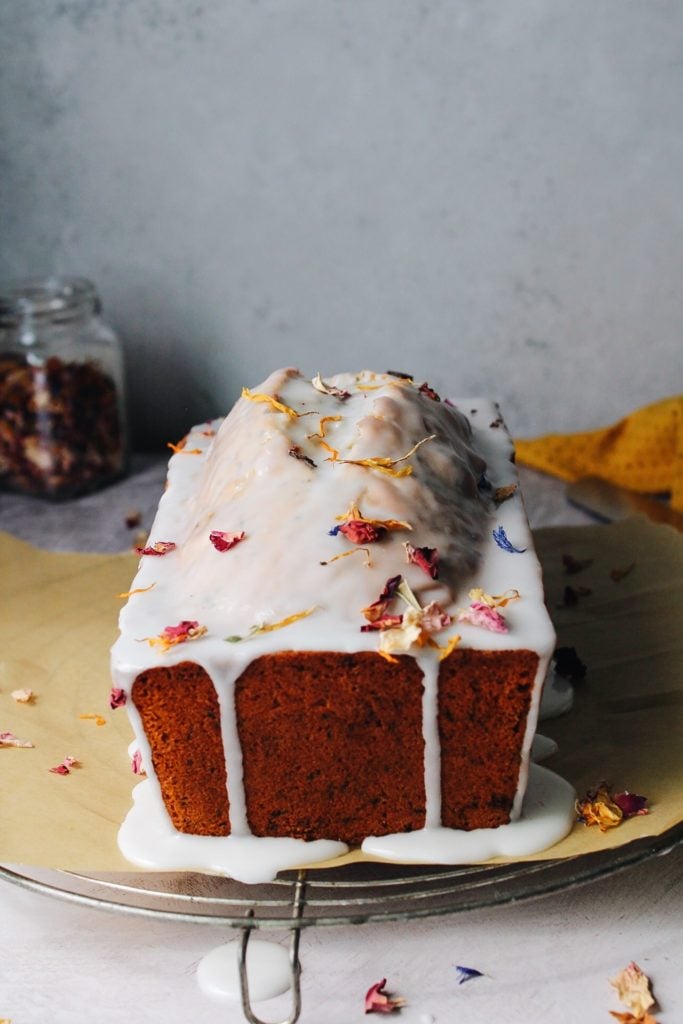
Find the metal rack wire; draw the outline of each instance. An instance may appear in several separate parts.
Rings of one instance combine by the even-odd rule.
[[[609,850],[564,859],[442,867],[356,863],[334,868],[283,872],[275,881],[261,885],[246,885],[221,876],[193,873],[127,873],[85,874],[0,864],[0,878],[19,886],[80,904],[172,921],[184,921],[232,928],[239,931],[239,967],[242,1008],[248,1024],[264,1024],[255,1014],[250,1004],[246,960],[249,938],[255,930],[279,929],[290,932],[291,1014],[282,1024],[295,1024],[301,1011],[299,940],[303,927],[335,926],[426,918],[515,902],[547,895],[595,880],[638,863],[651,856],[664,854],[683,841],[683,822],[663,834],[640,839]]]

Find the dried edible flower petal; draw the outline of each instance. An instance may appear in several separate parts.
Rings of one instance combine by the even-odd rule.
[[[371,518],[364,516],[356,503],[354,501],[344,515],[336,517],[337,522],[341,523],[360,522],[372,525],[384,531],[398,530],[403,529],[412,531],[412,526],[407,521],[391,519],[383,519]],[[336,535],[340,530],[342,526],[338,526],[329,531],[330,535]]]
[[[167,447],[172,450],[174,454],[189,455],[198,455],[203,453],[203,450],[199,448],[187,449],[185,439],[181,444],[175,444],[167,441]]]
[[[439,395],[431,388],[427,382],[423,382],[418,389],[419,393],[432,400],[437,402],[441,402]]]
[[[518,489],[518,484],[513,483],[508,485],[497,487],[493,492],[493,500],[497,506],[513,497]]]
[[[292,444],[288,451],[288,455],[300,461],[302,461],[312,468],[317,468],[316,463],[309,456],[308,457],[298,445]]]
[[[358,553],[363,553],[365,556],[365,566],[369,568],[372,564],[372,562],[369,549],[365,547],[357,547],[357,548],[346,551],[336,555],[329,559],[318,563],[322,566],[326,566],[334,562]]]
[[[492,536],[496,543],[501,549],[511,553],[524,553],[527,549],[520,549],[514,546],[507,537],[504,527],[502,525],[492,531]]]
[[[650,986],[650,979],[633,960],[626,968],[621,971],[613,978],[609,979],[610,984],[616,989],[619,1000],[640,1019],[655,1003]]]
[[[367,522],[360,520],[351,520],[334,528],[329,534],[342,533],[351,543],[360,544],[373,543],[381,539],[385,531],[383,527]]]
[[[365,618],[371,622],[383,616],[392,600],[396,597],[400,585],[402,581],[402,576],[398,575],[388,579],[382,591],[377,600],[361,610]]]
[[[422,615],[421,610],[408,607],[402,618],[400,625],[381,632],[380,639],[380,651],[391,654],[408,652],[413,645],[419,645],[423,642]]]
[[[30,741],[20,739],[10,732],[0,732],[0,747],[34,748],[34,744]]]
[[[320,438],[319,443],[326,450],[330,453],[330,457],[326,461],[338,462],[339,458],[339,451],[331,446],[326,442]]]
[[[412,382],[414,379],[413,375],[399,371],[391,370],[385,370],[386,374],[390,376],[396,377],[402,380]]]
[[[200,624],[194,620],[184,620],[175,626],[166,626],[159,636],[145,638],[150,646],[154,647],[158,646],[165,652],[175,645],[191,640],[197,639],[207,633],[207,627],[198,625]]]
[[[569,574],[575,574],[584,570],[593,564],[593,558],[577,559],[570,554],[562,554],[562,563],[566,572]]]
[[[483,976],[483,973],[475,969],[460,965],[456,965],[455,969],[458,977],[458,984],[461,985],[466,982],[475,978]]]
[[[75,767],[80,767],[80,763],[79,760],[71,756],[67,756],[60,764],[47,770],[50,772],[60,775],[66,775],[70,774],[71,769]]]
[[[12,699],[19,703],[29,704],[34,702],[35,697],[34,693],[31,689],[25,688],[12,691],[11,694]]]
[[[106,723],[106,718],[100,714],[92,713],[85,714],[79,714],[79,720],[91,720],[95,721],[98,727],[104,726]]]
[[[294,419],[298,418],[299,414],[293,409],[282,403],[272,396],[264,393],[252,392],[247,388],[243,386],[242,391],[242,397],[251,401],[265,403],[270,406],[273,410],[286,414],[289,418]]]
[[[122,688],[112,687],[109,699],[109,705],[112,710],[124,706],[127,701],[127,696],[125,690]]]
[[[623,813],[624,820],[634,816],[641,816],[649,813],[647,806],[648,798],[644,796],[632,793],[628,791],[614,794],[614,802],[619,806]]]
[[[379,631],[396,627],[401,625],[403,618],[402,614],[396,615],[386,614],[378,618],[359,627],[361,632]]]
[[[406,1004],[405,999],[398,997],[390,997],[385,991],[387,979],[385,978],[379,982],[371,986],[366,994],[364,1003],[365,1013],[381,1013],[386,1014],[390,1013]]]
[[[139,775],[147,774],[142,766],[142,755],[140,750],[136,748],[131,758],[131,770],[134,774]]]
[[[509,603],[520,598],[521,596],[519,591],[515,589],[509,589],[501,595],[490,595],[481,588],[472,588],[469,592],[469,596],[472,601],[484,603],[492,608],[504,607]]]
[[[461,635],[456,634],[450,637],[445,646],[440,649],[439,662],[444,660],[456,649],[461,639]]]
[[[589,826],[597,825],[602,832],[621,824],[624,816],[621,808],[615,803],[612,795],[606,783],[601,783],[596,787],[589,791],[583,799],[577,799],[575,806],[578,820]]]
[[[319,372],[311,381],[313,387],[321,393],[339,398],[341,400],[347,399],[351,396],[349,392],[332,385],[327,384],[322,378]]]
[[[559,606],[562,607],[573,607],[578,606],[579,598],[592,595],[592,589],[585,587],[574,587],[566,585],[563,591],[562,601]]]
[[[622,1024],[658,1024],[657,1020],[648,1012],[641,1015],[636,1016],[629,1012],[608,1011],[612,1016]]]
[[[317,431],[307,435],[307,439],[320,438],[324,438],[326,435],[326,425],[330,422],[338,422],[342,420],[342,416],[338,415],[329,415],[321,417]]]
[[[151,545],[142,548],[138,547],[134,548],[135,553],[142,556],[163,556],[175,550],[177,546],[175,542],[163,541],[158,541]]]
[[[619,582],[631,573],[635,567],[636,563],[634,562],[624,567],[615,568],[610,571],[610,578],[615,582]]]
[[[256,635],[281,629],[291,624],[312,614],[317,609],[317,605],[306,610],[290,615],[275,623],[269,624],[256,625],[251,628],[246,636],[234,636],[226,637],[225,640],[232,643],[248,639]]]
[[[217,551],[224,552],[229,550],[245,538],[246,535],[244,531],[237,533],[213,530],[209,535],[209,540]]]
[[[356,460],[340,460],[341,463],[355,465],[375,469],[381,472],[394,477],[404,477],[412,474],[412,466],[404,467],[399,470],[394,470],[392,467],[412,456],[422,445],[434,439],[437,435],[433,434],[424,438],[418,442],[403,456],[397,459],[391,459],[387,457],[378,457]]]
[[[587,671],[587,667],[580,659],[574,647],[563,646],[557,648],[554,653],[554,669],[556,674],[574,683],[578,682],[586,676]]]
[[[439,554],[437,549],[425,546],[419,547],[414,547],[410,542],[405,542],[404,547],[406,551],[407,559],[408,563],[418,565],[431,579],[437,579],[439,572]]]
[[[452,624],[452,617],[446,612],[433,600],[422,609],[422,622],[423,628],[427,633],[432,634],[440,631]]]
[[[460,611],[457,617],[457,621],[468,623],[472,625],[481,627],[497,633],[506,633],[510,630],[502,614],[487,604],[482,602],[473,602],[467,609]]]
[[[136,588],[131,590],[127,592],[123,592],[116,595],[118,598],[125,599],[129,598],[134,595],[147,592],[154,588],[156,585],[156,581],[148,586],[143,588]]]

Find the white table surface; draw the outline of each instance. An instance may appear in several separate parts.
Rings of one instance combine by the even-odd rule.
[[[371,984],[387,976],[387,990],[408,1000],[396,1018],[410,1024],[585,1024],[608,1024],[610,1010],[623,1010],[607,980],[634,959],[652,979],[661,1007],[656,1018],[663,1024],[683,1021],[682,952],[683,857],[679,849],[580,888],[530,901],[417,922],[306,928],[301,939],[303,1023],[347,1024],[363,1018],[363,996]],[[66,903],[49,896],[22,890],[2,881],[0,885],[0,1016],[18,1024],[183,1024],[199,1020],[206,1024],[244,1021],[238,1003],[212,1001],[199,990],[195,976],[198,961],[213,947],[236,936],[227,928],[155,920]],[[0,495],[0,528],[58,550],[124,550],[131,542],[124,520],[127,510],[138,507],[148,528],[165,474],[159,460],[136,459],[132,477],[99,494],[64,504],[46,504],[15,496]],[[523,482],[533,525],[588,522],[587,517],[565,504],[561,484],[524,471]],[[254,1005],[263,1021],[280,1021],[290,1013],[286,995]],[[465,963],[486,975],[458,986],[455,965]],[[287,934],[263,931],[261,937],[287,945]]]

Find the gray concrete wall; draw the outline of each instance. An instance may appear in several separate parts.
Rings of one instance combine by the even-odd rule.
[[[242,384],[256,385],[275,365],[294,364],[311,373],[364,367],[412,371],[446,393],[497,396],[515,433],[586,428],[611,421],[633,407],[683,389],[683,205],[683,4],[669,0],[53,0],[4,0],[0,5],[0,183],[2,207],[0,278],[56,272],[87,274],[99,284],[106,312],[126,342],[132,414],[138,438],[152,444],[181,434],[190,422],[226,411]]]

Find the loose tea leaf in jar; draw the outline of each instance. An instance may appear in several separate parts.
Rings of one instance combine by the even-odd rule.
[[[121,475],[125,469],[126,453],[121,354],[115,334],[98,318],[99,306],[94,287],[79,279],[18,286],[0,291],[0,484],[5,488],[48,497],[71,497],[103,485]]]

